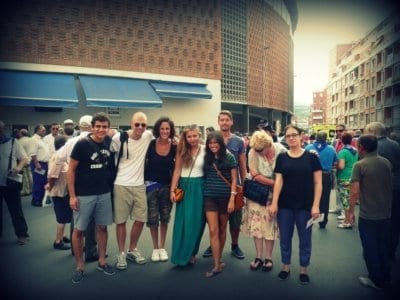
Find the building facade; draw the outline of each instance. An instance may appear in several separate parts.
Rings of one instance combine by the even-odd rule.
[[[349,47],[336,63],[336,67],[331,70],[327,87],[328,99],[328,122],[335,124],[345,123],[348,128],[353,130],[362,129],[370,122],[374,121],[383,122],[390,132],[400,132],[400,16],[400,11],[395,11],[364,37]]]
[[[316,124],[326,124],[327,122],[326,114],[327,96],[326,90],[325,89],[323,90],[314,91],[313,94],[313,100],[312,104],[310,108],[310,117],[309,124],[313,125]]]
[[[292,38],[297,22],[297,7],[294,0],[201,0],[187,0],[183,1],[167,0],[59,1],[42,0],[38,1],[20,1],[11,4],[1,13],[0,26],[1,41],[0,52],[0,119],[17,127],[32,127],[38,123],[60,122],[68,118],[77,121],[81,115],[102,111],[108,112],[112,118],[112,127],[128,127],[132,113],[139,110],[148,114],[150,125],[161,115],[169,115],[178,126],[196,123],[202,126],[216,126],[217,116],[221,109],[230,109],[235,115],[235,130],[245,132],[254,129],[259,119],[267,119],[276,125],[289,123],[293,108],[293,45]]]

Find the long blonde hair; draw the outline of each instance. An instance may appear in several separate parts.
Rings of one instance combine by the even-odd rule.
[[[195,124],[194,124],[184,128],[182,132],[180,137],[177,152],[178,150],[178,154],[181,158],[183,167],[188,167],[192,164],[193,160],[191,152],[191,147],[186,138],[187,133],[191,131],[196,131],[199,136],[199,140],[201,137],[201,133],[199,127]],[[200,140],[199,143],[200,145]]]

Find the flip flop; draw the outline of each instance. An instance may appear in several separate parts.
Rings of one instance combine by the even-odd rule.
[[[252,261],[250,265],[250,269],[254,271],[257,270],[262,267],[263,263],[263,261],[259,258],[255,258],[254,261]]]
[[[206,272],[205,277],[207,278],[211,278],[216,276],[220,274],[221,272],[222,274],[222,269],[221,271],[217,271],[213,269],[210,271]]]
[[[271,271],[273,267],[273,261],[269,259],[265,259],[265,260],[262,266],[262,271],[267,272]],[[272,265],[268,266],[269,262]]]

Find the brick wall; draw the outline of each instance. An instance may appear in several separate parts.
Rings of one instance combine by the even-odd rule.
[[[31,1],[25,0],[2,7],[0,22],[0,61],[8,61],[88,67],[178,75],[217,79],[221,79],[221,39],[220,6],[219,1],[207,0],[144,0],[132,1],[126,0],[60,1]]]

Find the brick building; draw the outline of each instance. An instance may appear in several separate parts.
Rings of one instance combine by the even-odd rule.
[[[0,21],[0,119],[17,127],[31,127],[40,122],[51,123],[70,118],[77,121],[81,115],[102,111],[110,112],[113,127],[128,127],[132,113],[139,110],[143,111],[148,115],[150,125],[161,115],[169,115],[178,126],[195,123],[205,127],[216,126],[217,113],[222,109],[230,109],[235,115],[235,130],[246,131],[254,129],[259,119],[267,119],[276,126],[285,125],[290,119],[293,109],[293,45],[292,38],[297,22],[297,8],[295,0],[231,0],[143,0],[131,1],[127,0],[61,1],[39,0],[10,3],[2,9]]]

